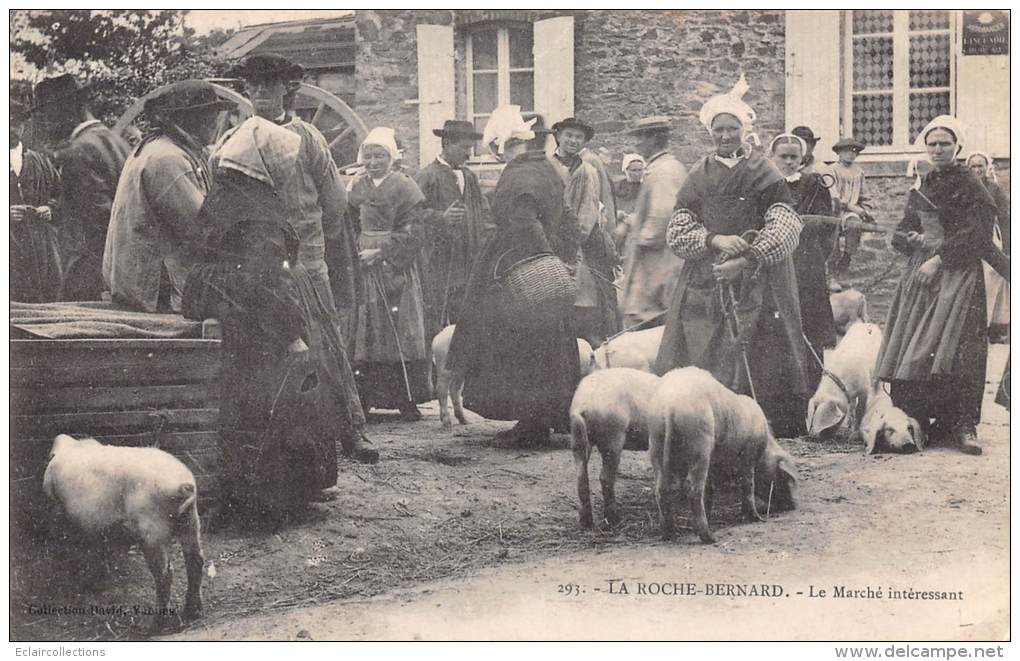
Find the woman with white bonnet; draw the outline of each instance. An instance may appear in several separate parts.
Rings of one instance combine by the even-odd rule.
[[[498,442],[518,446],[541,446],[549,442],[551,427],[566,431],[568,407],[579,377],[577,346],[571,323],[571,298],[562,309],[521,309],[495,281],[497,276],[542,253],[552,253],[568,264],[575,262],[581,237],[576,217],[564,202],[564,182],[541,148],[547,132],[533,127],[535,120],[524,121],[518,106],[501,106],[493,112],[484,130],[483,141],[498,159],[506,163],[491,200],[492,218],[498,230],[476,260],[446,365],[465,377],[464,406],[487,418],[519,421],[514,428],[498,435]]]
[[[655,369],[660,375],[676,367],[695,365],[709,370],[721,383],[738,393],[756,396],[778,435],[788,437],[801,434],[809,389],[806,371],[807,350],[803,338],[798,293],[792,258],[802,226],[784,177],[766,157],[744,145],[756,115],[742,98],[748,87],[743,76],[731,92],[715,96],[703,105],[699,119],[712,138],[715,150],[696,162],[679,192],[674,214],[667,229],[667,243],[685,261],[667,319]],[[739,338],[734,339],[735,321],[739,321]]]
[[[645,167],[645,160],[640,154],[630,153],[623,157],[621,168],[624,174],[624,178],[616,183],[614,190],[617,202],[618,221],[623,221],[626,216],[633,212],[641,185]]]
[[[980,418],[985,378],[987,347],[985,292],[981,263],[983,259],[1008,278],[1008,261],[991,241],[996,212],[994,201],[976,176],[957,158],[966,144],[965,128],[955,117],[945,115],[934,118],[920,133],[932,167],[909,192],[904,216],[892,241],[893,247],[909,258],[889,314],[876,367],[876,378],[890,383],[893,403],[919,422],[928,435],[929,442],[950,441],[966,454],[982,454],[975,430]]]
[[[423,297],[418,264],[424,243],[423,227],[424,197],[414,180],[391,167],[399,156],[392,127],[378,127],[370,131],[359,149],[358,160],[365,170],[348,185],[348,204],[352,222],[359,228],[358,247],[364,276],[354,346],[355,375],[364,408],[399,409],[401,420],[414,421],[421,419],[417,404],[431,399],[428,356],[425,334]]]
[[[826,261],[834,246],[838,231],[838,225],[811,220],[804,222],[798,245],[793,257],[798,286],[798,299],[800,304],[802,328],[811,348],[818,357],[823,357],[825,349],[835,347],[837,340],[836,328],[826,281]],[[795,133],[785,133],[774,137],[769,146],[772,162],[785,178],[793,199],[794,208],[803,219],[803,215],[833,216],[832,198],[819,173],[813,171],[805,172],[802,165],[807,149],[807,142]],[[822,376],[822,366],[812,358],[807,363],[809,378],[809,391],[815,390]]]

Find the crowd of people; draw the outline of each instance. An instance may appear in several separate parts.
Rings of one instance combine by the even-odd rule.
[[[746,83],[706,101],[698,117],[714,148],[687,168],[669,150],[674,120],[663,115],[638,119],[629,130],[635,152],[625,155],[618,178],[589,146],[596,130],[580,118],[525,118],[517,105],[497,108],[480,134],[471,123],[452,119],[433,131],[441,140],[441,153],[413,178],[403,171],[395,130],[377,126],[357,151],[361,172],[345,183],[322,135],[290,108],[303,69],[280,55],[252,55],[227,74],[243,81],[255,115],[217,138],[217,116],[230,107],[206,81],[176,82],[144,105],[150,131],[132,148],[90,114],[87,93],[70,75],[41,81],[32,108],[12,104],[11,155],[12,298],[23,302],[101,300],[133,310],[222,320],[224,366],[220,421],[226,487],[236,506],[272,511],[329,496],[337,471],[337,446],[359,462],[379,461],[365,428],[369,408],[397,409],[405,422],[422,418],[417,405],[430,399],[430,342],[445,326],[456,324],[446,366],[464,376],[464,405],[487,418],[518,422],[499,442],[534,447],[567,427],[567,408],[580,377],[576,337],[596,346],[626,330],[665,325],[655,372],[690,365],[705,367],[730,390],[755,396],[779,437],[803,434],[805,404],[823,374],[816,357],[838,341],[828,294],[842,289],[865,224],[876,222],[867,205],[865,172],[854,160],[867,146],[850,136],[834,142],[835,164],[818,163],[813,151],[820,138],[804,125],[777,136],[763,149],[753,132],[755,112],[743,99]],[[936,117],[918,136],[925,153],[892,246],[910,259],[892,307],[877,368],[898,406],[969,453],[981,452],[975,433],[983,388],[988,323],[982,261],[1008,279],[1009,206],[987,154],[965,154],[965,130],[953,117]],[[487,196],[467,164],[478,146],[503,165],[496,188]],[[28,117],[55,148],[49,156],[21,144],[22,129]],[[551,155],[544,148],[551,133],[557,146]],[[568,278],[570,299],[556,294]]]

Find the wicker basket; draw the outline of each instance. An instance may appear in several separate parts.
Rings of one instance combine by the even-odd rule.
[[[520,310],[532,310],[569,309],[573,304],[576,293],[576,283],[562,260],[550,253],[542,253],[525,258],[515,263],[500,274],[499,268],[502,257],[497,259],[494,269],[494,278],[508,293],[514,306]]]

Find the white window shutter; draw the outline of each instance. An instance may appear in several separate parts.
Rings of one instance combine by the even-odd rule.
[[[571,15],[535,21],[534,27],[533,53],[534,57],[535,111],[544,116],[548,128],[551,124],[574,114],[574,19]]]
[[[419,109],[419,145],[420,167],[426,166],[440,153],[441,139],[433,135],[432,130],[440,127],[446,119],[455,119],[455,70],[453,26],[418,24],[417,30],[418,93]]]
[[[785,122],[787,131],[799,125],[807,125],[821,139],[815,149],[816,162],[836,160],[830,146],[839,139],[839,123],[841,67],[840,44],[840,12],[835,10],[787,10],[785,14],[785,72],[786,80],[785,103]]]

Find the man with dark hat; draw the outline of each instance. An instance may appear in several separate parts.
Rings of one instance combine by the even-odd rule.
[[[426,240],[423,262],[426,336],[432,338],[448,324],[456,323],[471,267],[493,229],[489,216],[489,207],[481,192],[477,177],[465,165],[475,143],[483,137],[469,121],[447,120],[441,129],[434,129],[433,134],[441,138],[441,151],[435,160],[417,173],[416,182],[426,199],[424,220]]]
[[[104,290],[102,262],[113,199],[128,150],[127,144],[93,116],[88,107],[87,89],[79,86],[73,76],[67,74],[42,80],[34,89],[35,103],[33,113],[51,143],[56,145],[55,160],[61,175],[62,205],[61,256],[64,261],[61,300],[99,300]]]
[[[173,84],[162,94],[146,101],[144,111],[155,130],[142,141],[127,160],[115,195],[103,262],[103,276],[116,303],[146,312],[180,311],[184,282],[197,257],[197,243],[202,236],[197,221],[198,213],[210,189],[211,179],[204,152],[205,147],[215,139],[216,123],[219,112],[235,107],[232,102],[219,99],[212,84],[199,80],[188,80]]]
[[[815,136],[811,128],[804,126],[797,126],[790,132],[794,135],[800,138],[804,141],[806,148],[804,156],[802,157],[801,172],[805,175],[812,173],[815,169],[815,159],[813,155],[813,150],[820,138]]]
[[[575,334],[596,346],[621,328],[613,277],[618,256],[612,238],[611,223],[601,198],[602,181],[597,169],[582,158],[581,152],[594,135],[594,128],[573,116],[552,125],[557,144],[552,161],[565,183],[565,201],[576,214],[582,235],[581,253],[576,268],[577,293],[574,306]],[[615,226],[615,204],[612,222]]]
[[[288,103],[293,97],[303,75],[303,67],[278,54],[254,54],[230,70],[230,75],[244,80],[246,92],[253,105],[256,115],[280,125],[302,138],[292,178],[276,187],[288,211],[288,217],[300,240],[298,258],[309,274],[319,296],[340,329],[340,334],[347,343],[353,342],[361,274],[354,231],[348,220],[346,191],[326,141],[318,129],[289,112]],[[343,383],[348,399],[357,410],[352,412],[357,432],[353,437],[344,435],[344,452],[359,461],[373,463],[378,460],[378,452],[363,434],[365,418],[352,374],[347,366]],[[345,347],[349,355],[353,355],[353,348]]]
[[[637,120],[628,132],[634,137],[636,150],[646,159],[645,174],[627,230],[624,251],[624,277],[622,303],[625,324],[630,326],[662,317],[670,305],[683,263],[666,243],[666,230],[673,212],[676,197],[687,175],[685,168],[669,151],[670,129],[670,117],[653,116]]]
[[[59,175],[47,155],[25,147],[22,138],[29,112],[24,105],[12,99],[10,105],[10,176],[9,181],[10,233],[10,291],[12,301],[35,303],[57,301],[61,284],[61,268],[58,237],[53,215],[59,193]]]

